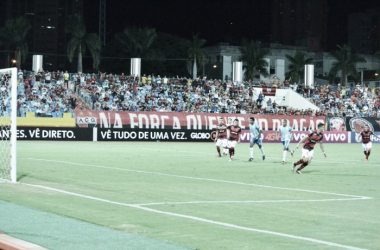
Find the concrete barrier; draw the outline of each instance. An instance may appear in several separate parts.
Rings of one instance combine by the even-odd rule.
[[[0,249],[3,250],[49,250],[47,249],[42,247],[35,244],[24,241],[7,235],[1,232],[0,233]]]

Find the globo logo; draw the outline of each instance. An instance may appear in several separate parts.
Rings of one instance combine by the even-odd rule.
[[[210,133],[197,133],[193,132],[195,133],[191,133],[190,137],[192,138],[190,139],[209,139],[210,137]]]

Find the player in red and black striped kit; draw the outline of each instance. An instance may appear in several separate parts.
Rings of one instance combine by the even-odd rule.
[[[320,122],[317,126],[317,130],[314,130],[310,132],[308,136],[305,137],[298,143],[296,148],[298,149],[299,145],[305,141],[306,141],[302,149],[302,159],[294,163],[292,167],[292,171],[294,171],[297,165],[302,164],[297,170],[296,172],[301,175],[301,170],[307,166],[309,164],[310,164],[313,157],[315,144],[319,142],[321,150],[326,158],[326,154],[324,151],[322,140],[323,140],[323,136],[322,132],[324,131],[324,124]]]
[[[368,161],[368,158],[371,152],[372,147],[371,136],[378,137],[376,138],[380,139],[380,137],[375,134],[370,130],[368,125],[365,125],[364,130],[359,134],[358,139],[359,141],[361,138],[362,142],[363,151],[366,157],[365,156],[365,161]]]
[[[240,126],[238,126],[238,119],[235,119],[233,123],[233,125],[228,126],[228,135],[229,133],[228,144],[229,152],[230,156],[229,161],[233,161],[232,160],[234,157],[236,144],[241,142],[240,141],[241,137],[240,138],[241,131],[242,131]]]
[[[225,126],[222,118],[220,118],[219,121],[219,125],[216,129],[216,137],[215,137],[217,152],[218,152],[218,156],[221,157],[220,145],[221,146],[224,148],[228,147],[227,146],[227,127]]]

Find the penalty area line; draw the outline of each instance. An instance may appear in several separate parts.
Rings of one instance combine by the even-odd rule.
[[[162,211],[137,205],[130,204],[118,202],[76,193],[58,189],[40,185],[29,184],[23,183],[19,183],[19,184],[28,186],[47,190],[78,197],[111,204],[138,209],[153,213],[161,214],[169,216],[192,220],[215,225],[246,231],[271,235],[286,238],[309,242],[316,244],[320,244],[343,249],[356,250],[368,250],[368,249],[351,246],[312,238],[288,234],[272,231],[253,228],[240,226],[228,223],[221,222],[188,215]]]

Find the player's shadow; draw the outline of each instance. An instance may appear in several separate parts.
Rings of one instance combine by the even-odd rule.
[[[372,175],[368,175],[352,174],[334,174],[322,173],[320,174],[316,174],[318,175],[322,175],[337,176],[348,176],[363,177],[380,177],[380,176]]]
[[[321,171],[317,170],[310,170],[306,171],[302,171],[302,174],[307,174],[314,173],[318,173]]]

